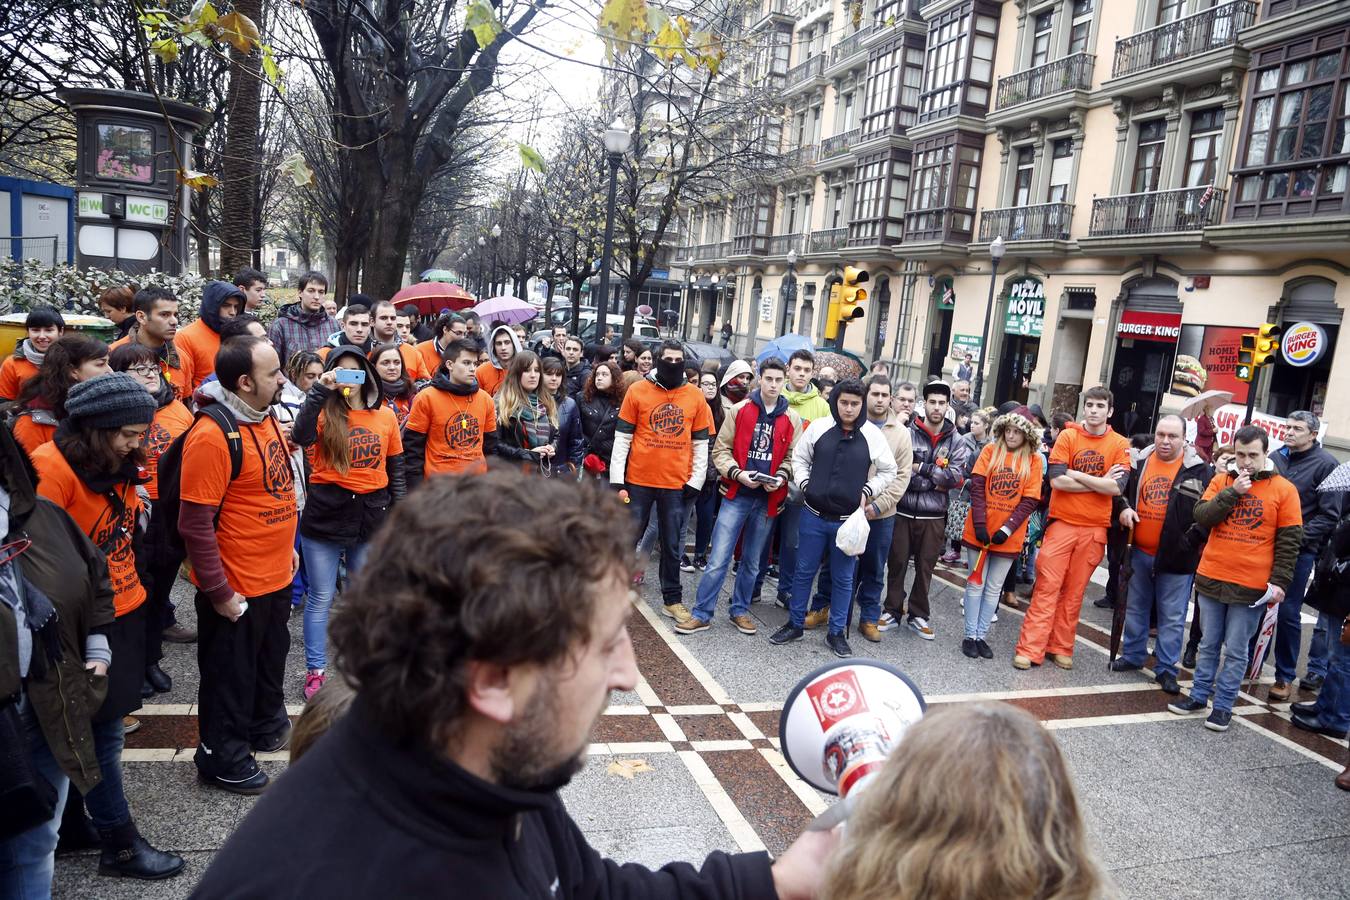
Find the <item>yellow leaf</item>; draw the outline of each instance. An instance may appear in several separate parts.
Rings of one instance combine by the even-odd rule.
[[[191,9],[184,23],[187,27],[200,29],[217,22],[219,18],[218,12],[208,0],[198,0]]]
[[[314,173],[307,163],[302,153],[296,152],[284,160],[277,167],[278,171],[283,175],[290,178],[295,186],[300,187],[313,184],[314,180]]]
[[[664,25],[657,34],[650,47],[654,55],[668,65],[674,62],[678,55],[683,55],[685,41],[683,35],[676,24],[667,18]]]
[[[193,170],[179,169],[177,173],[179,182],[193,190],[198,191],[218,186],[219,181],[215,176]]]
[[[535,171],[540,174],[545,174],[546,166],[543,157],[533,148],[523,143],[517,143],[522,165],[525,169]]]
[[[616,52],[627,49],[627,45],[639,42],[644,35],[647,22],[647,9],[645,0],[605,0],[597,20],[597,29],[607,46],[607,56],[612,59]]]
[[[232,12],[219,18],[214,25],[220,31],[220,37],[242,54],[247,54],[256,46],[260,44],[260,33],[256,24],[248,17],[236,12]]]
[[[626,759],[613,761],[607,768],[607,774],[617,775],[631,781],[637,773],[656,771],[643,759]]]
[[[150,45],[150,51],[164,63],[173,63],[179,58],[179,50],[177,42],[171,38],[163,38],[153,41]]]
[[[281,74],[273,52],[269,45],[262,45],[262,66],[264,74],[268,82],[279,90],[282,90],[281,79]]]
[[[465,27],[472,31],[480,47],[487,47],[497,36],[503,30],[491,7],[485,0],[474,0],[468,6],[466,12]]]

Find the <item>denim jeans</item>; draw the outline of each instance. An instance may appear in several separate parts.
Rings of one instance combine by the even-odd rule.
[[[734,498],[724,499],[717,516],[707,568],[699,582],[693,615],[705,621],[712,620],[721,591],[738,539],[742,537],[742,559],[733,584],[730,615],[734,617],[748,612],[754,587],[759,574],[761,551],[767,539],[773,520],[767,517],[767,494],[759,489],[751,490],[741,487]]]
[[[855,561],[836,546],[835,537],[843,522],[824,519],[809,509],[804,509],[799,525],[796,569],[793,577],[790,607],[790,623],[799,629],[803,626],[811,591],[811,586],[822,559],[828,554],[831,565],[831,597],[829,621],[829,633],[842,632],[846,625],[849,606],[852,600]]]
[[[300,558],[300,563],[293,578],[291,600],[292,606],[299,606],[303,603],[308,590],[308,582],[305,571],[304,556],[301,537],[297,529],[294,546]]]
[[[16,900],[50,900],[55,849],[70,782],[53,757],[25,695],[20,694],[19,713],[27,737],[30,757],[39,776],[45,779],[56,789],[57,799],[53,818],[0,842],[0,897]]]
[[[972,585],[968,579],[964,594],[964,638],[983,640],[987,635],[1003,591],[1004,582],[1016,558],[989,553],[985,559],[982,585]],[[965,546],[969,572],[974,572],[981,551]]]
[[[1325,727],[1340,730],[1350,729],[1350,646],[1339,642],[1340,635],[1345,619],[1332,619],[1322,615],[1328,626],[1331,644],[1328,669],[1314,709],[1318,718]]]
[[[1154,572],[1154,556],[1136,548],[1132,550],[1133,574],[1129,582],[1126,611],[1120,658],[1135,665],[1143,665],[1147,656],[1147,643],[1152,609],[1157,603],[1157,638],[1155,644],[1155,672],[1177,675],[1179,659],[1184,639],[1185,619],[1193,584],[1193,575]]]
[[[889,551],[896,524],[896,516],[892,515],[886,518],[870,520],[869,537],[863,554],[857,558],[855,581],[860,623],[878,623],[881,612],[882,596],[885,586],[885,573]]]
[[[99,829],[108,829],[130,822],[131,816],[124,792],[121,755],[125,740],[123,718],[119,716],[104,722],[94,721],[92,727],[95,750],[102,777],[101,781],[85,796],[84,801],[94,826]]]
[[[309,585],[303,615],[303,631],[305,648],[306,666],[310,671],[326,669],[326,648],[328,619],[336,587],[340,560],[345,554],[348,576],[353,575],[361,568],[366,552],[367,544],[343,545],[302,536],[303,557]]]
[[[1202,623],[1203,635],[1198,652],[1194,682],[1190,696],[1197,701],[1206,701],[1213,695],[1214,709],[1231,712],[1249,661],[1249,640],[1260,625],[1265,613],[1264,604],[1253,608],[1245,604],[1227,604],[1200,594],[1197,599]]]
[[[778,554],[779,577],[777,594],[780,599],[786,599],[791,593],[796,571],[800,521],[804,507],[803,503],[784,502],[777,519],[777,525],[779,537]],[[765,568],[762,564],[756,587],[757,591],[763,585]],[[768,546],[766,542],[765,552],[767,556]]]
[[[681,489],[661,489],[629,484],[628,488],[634,519],[639,528],[645,527],[654,507],[661,550],[659,570],[663,603],[668,606],[682,602],[679,563],[686,506]]]
[[[705,487],[693,504],[690,504],[686,517],[686,531],[689,519],[696,511],[697,515],[693,552],[695,558],[706,556],[709,547],[720,505],[721,499],[717,483],[713,482]]]
[[[1339,629],[1332,630],[1335,621],[1323,613],[1318,616],[1309,649],[1307,665],[1307,675],[1327,676],[1332,645],[1339,641]]]
[[[1301,648],[1301,636],[1302,632],[1301,613],[1305,592],[1316,562],[1316,554],[1302,550],[1298,555],[1291,581],[1284,599],[1279,606],[1277,628],[1274,640],[1275,672],[1275,681],[1291,683],[1295,680],[1297,663]]]

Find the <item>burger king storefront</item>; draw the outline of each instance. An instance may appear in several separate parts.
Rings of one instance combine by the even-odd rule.
[[[1141,278],[1125,287],[1122,307],[1115,325],[1116,344],[1109,387],[1115,399],[1112,427],[1125,436],[1152,432],[1164,395],[1172,390],[1174,365],[1182,330],[1182,305],[1178,298],[1178,283],[1165,277]]]
[[[1310,279],[1288,285],[1271,321],[1281,325],[1281,351],[1279,360],[1268,376],[1268,389],[1263,407],[1273,415],[1283,416],[1298,409],[1309,410],[1320,417],[1324,416],[1335,348],[1343,311],[1335,302],[1335,285],[1320,279]],[[1344,403],[1346,383],[1342,374],[1340,401]]]

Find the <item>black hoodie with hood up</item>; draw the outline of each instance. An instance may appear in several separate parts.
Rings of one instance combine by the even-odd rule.
[[[299,526],[302,536],[334,543],[367,542],[384,519],[392,502],[401,499],[407,493],[402,454],[389,454],[386,458],[388,487],[362,494],[337,484],[313,483],[309,484]],[[318,416],[332,393],[331,389],[316,381],[307,394],[293,424],[292,440],[304,448],[318,441]],[[367,409],[379,409],[382,403],[382,384],[373,366],[359,348],[349,345],[334,348],[326,360],[325,371],[333,370],[343,358],[350,357],[357,360],[366,377],[361,388]]]

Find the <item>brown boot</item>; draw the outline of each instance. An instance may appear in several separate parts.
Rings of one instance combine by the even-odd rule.
[[[1010,591],[1004,591],[1001,596],[1001,603],[1004,605],[1014,609],[1021,609],[1021,605],[1015,593]]]
[[[1340,773],[1334,780],[1336,787],[1346,791],[1350,791],[1350,761],[1348,761],[1345,770]]]

